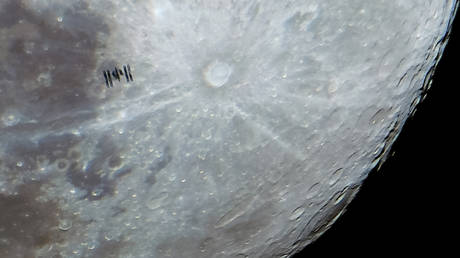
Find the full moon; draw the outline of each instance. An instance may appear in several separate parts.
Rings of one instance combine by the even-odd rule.
[[[291,257],[326,231],[344,212],[370,171],[383,163],[407,118],[411,115],[431,84],[431,77],[443,52],[458,5],[456,0],[345,0],[341,1],[323,0],[152,0],[70,1],[2,0],[0,7],[0,257],[173,257],[225,257],[240,258]]]

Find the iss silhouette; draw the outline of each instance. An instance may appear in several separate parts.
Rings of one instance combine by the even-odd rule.
[[[128,83],[133,81],[133,77],[131,71],[130,65],[129,64],[127,65],[123,65],[123,70],[115,66],[114,70],[110,71],[111,70],[104,70],[103,73],[105,79],[106,87],[109,88],[113,88],[113,82],[112,77],[120,82],[121,82],[122,76],[124,75]]]

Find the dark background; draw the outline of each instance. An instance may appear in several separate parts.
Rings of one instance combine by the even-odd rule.
[[[460,237],[454,227],[460,215],[455,212],[460,199],[458,182],[454,177],[460,171],[454,164],[460,159],[457,145],[458,135],[458,103],[460,103],[457,87],[459,87],[458,77],[460,73],[459,56],[460,39],[459,16],[453,23],[451,34],[443,56],[433,77],[433,83],[425,100],[417,106],[417,111],[414,116],[408,119],[393,147],[387,160],[379,171],[373,170],[365,181],[360,191],[347,210],[330,229],[315,242],[305,248],[296,258],[321,256],[326,257],[336,254],[346,257],[358,255],[374,256],[378,255],[419,254],[431,255],[427,257],[457,257]]]

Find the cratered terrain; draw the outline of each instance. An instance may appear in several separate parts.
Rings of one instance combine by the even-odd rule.
[[[402,127],[431,84],[431,78],[445,46],[458,2],[451,0],[339,1],[325,0],[295,1],[220,0],[184,1],[179,0],[107,1],[4,0],[0,4],[0,257],[289,257],[319,237],[339,218],[371,170],[383,162]]]

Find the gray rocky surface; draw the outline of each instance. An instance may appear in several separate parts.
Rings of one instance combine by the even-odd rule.
[[[383,161],[400,129],[423,95],[446,42],[446,37],[458,3],[450,0],[382,0],[238,1],[224,0],[182,1],[178,0],[108,1],[3,0],[0,6],[0,257],[288,257],[321,235],[342,213],[371,169]],[[103,71],[131,64],[134,82],[114,81],[114,88],[106,88]]]

